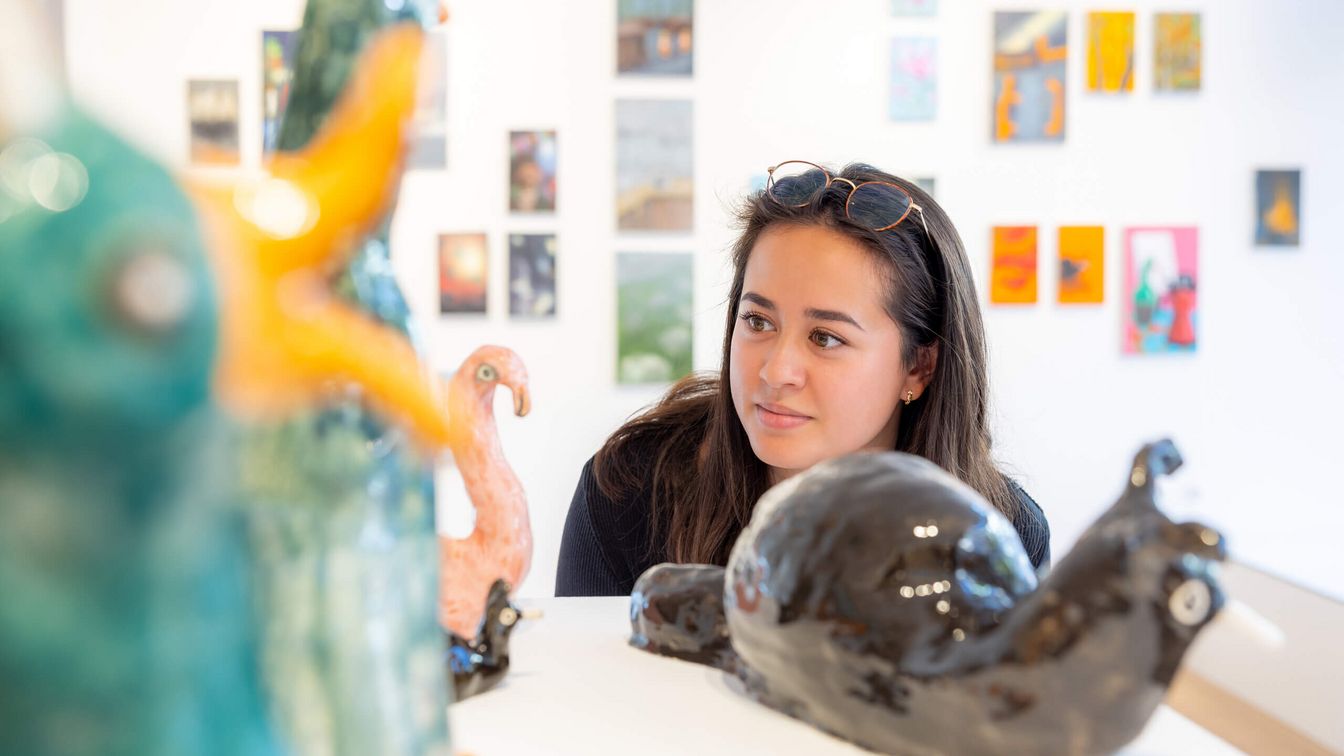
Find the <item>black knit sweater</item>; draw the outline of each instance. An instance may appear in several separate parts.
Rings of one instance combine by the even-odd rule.
[[[629,594],[639,576],[651,566],[666,560],[650,549],[650,510],[649,491],[640,491],[619,501],[604,496],[597,486],[591,457],[583,468],[566,520],[559,555],[556,588],[556,596],[612,596]],[[1049,527],[1041,508],[1017,483],[1009,481],[1021,504],[1020,513],[1014,525],[1034,566],[1039,568],[1050,564]]]

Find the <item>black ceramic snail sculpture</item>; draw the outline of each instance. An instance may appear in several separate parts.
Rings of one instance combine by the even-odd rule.
[[[1224,603],[1212,564],[1225,556],[1224,538],[1203,524],[1172,522],[1154,504],[1155,477],[1173,472],[1182,461],[1171,441],[1144,446],[1135,459],[1124,494],[1081,537],[1072,551],[1040,583],[1012,526],[977,493],[925,459],[896,452],[853,455],[819,465],[767,492],[733,550],[727,568],[659,564],[641,576],[631,597],[632,643],[649,651],[710,664],[740,675],[751,697],[870,750],[899,754],[1098,753],[1115,751],[1138,735],[1162,699],[1188,646]]]
[[[454,701],[461,701],[495,687],[505,676],[509,667],[509,638],[524,614],[509,601],[510,584],[502,579],[494,581],[488,593],[484,617],[475,638],[469,640],[449,631],[445,633],[448,643],[447,664],[454,692]]]

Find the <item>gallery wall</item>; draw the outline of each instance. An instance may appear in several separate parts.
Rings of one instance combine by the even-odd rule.
[[[1058,143],[991,144],[993,11],[1023,8],[979,0],[942,0],[934,17],[894,18],[889,2],[783,3],[771,0],[695,3],[691,76],[617,76],[616,1],[454,0],[447,30],[446,167],[407,173],[392,230],[392,260],[436,368],[450,372],[480,343],[506,344],[527,361],[534,412],[514,419],[507,397],[496,403],[503,446],[529,494],[537,552],[523,595],[550,595],[564,516],[581,466],[619,422],[657,398],[665,386],[617,384],[617,278],[619,253],[692,255],[693,367],[716,369],[724,318],[731,208],[771,164],[795,157],[834,165],[861,159],[900,175],[936,179],[936,196],[962,232],[986,309],[997,456],[1038,500],[1050,518],[1057,557],[1121,488],[1129,458],[1144,440],[1171,435],[1189,462],[1169,494],[1172,508],[1223,528],[1238,559],[1344,597],[1336,535],[1344,525],[1344,504],[1334,476],[1344,415],[1344,305],[1336,294],[1344,276],[1344,153],[1336,144],[1344,113],[1344,62],[1337,50],[1344,5],[1316,0],[1224,0],[1180,7],[1202,14],[1202,84],[1197,92],[1153,91],[1153,17],[1170,6],[1146,0],[1104,5],[1042,0],[1033,9],[1067,9],[1066,127]],[[75,96],[145,149],[186,171],[257,171],[261,160],[262,30],[297,28],[302,0],[65,0],[68,73]],[[617,100],[688,101],[694,196],[689,231],[620,231],[617,222]],[[1193,353],[1131,355],[1122,353],[1124,228],[1187,225],[1198,229],[1198,341]],[[239,168],[190,167],[187,80],[238,80]],[[1086,92],[1086,12],[1129,9],[1137,13],[1134,89],[1122,95]],[[558,170],[554,213],[509,212],[509,131],[555,130]],[[438,236],[483,232],[489,256],[486,313],[440,315]],[[555,234],[556,315],[521,318],[509,315],[508,235]],[[935,37],[937,88],[931,121],[893,122],[889,95],[892,38]],[[1104,302],[1092,305],[1057,305],[1056,239],[1060,226],[1104,226]],[[1039,282],[1036,304],[990,304],[991,228],[1037,226]],[[1291,248],[1255,246],[1255,171],[1281,168],[1301,170],[1300,245]],[[445,529],[460,533],[471,527],[460,484],[446,470],[440,495]]]

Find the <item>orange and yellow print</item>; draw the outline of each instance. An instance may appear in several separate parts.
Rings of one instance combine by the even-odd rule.
[[[1059,228],[1058,245],[1059,268],[1058,273],[1058,304],[1098,304],[1104,301],[1104,228],[1100,226],[1067,226]]]
[[[1037,228],[1033,226],[995,226],[993,230],[993,239],[989,301],[993,304],[1033,304],[1037,302],[1038,275],[1037,270]]]
[[[1066,104],[1065,83],[1067,52],[1067,13],[1062,11],[1043,12],[996,12],[994,16],[994,78],[992,110],[992,138],[995,143],[1037,141],[1062,141],[1064,137]]]
[[[1154,46],[1155,76],[1154,89],[1161,91],[1197,91],[1201,88],[1202,74],[1202,36],[1200,15],[1196,13],[1158,13],[1155,22],[1155,42]]]
[[[1088,14],[1087,86],[1089,91],[1111,93],[1132,91],[1134,80],[1134,60],[1135,16],[1134,12],[1094,12]]]

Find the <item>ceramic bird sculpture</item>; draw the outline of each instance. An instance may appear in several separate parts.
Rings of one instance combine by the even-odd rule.
[[[1040,583],[1011,524],[971,489],[925,459],[895,452],[854,455],[818,465],[767,492],[733,550],[726,569],[663,565],[642,576],[632,596],[633,643],[648,650],[715,664],[739,674],[753,698],[871,750],[899,754],[1101,753],[1114,751],[1137,736],[1162,699],[1188,646],[1224,603],[1214,567],[1226,554],[1221,534],[1199,523],[1173,523],[1154,505],[1154,481],[1182,463],[1173,444],[1165,441],[1147,446],[1136,456],[1122,497],[1085,532],[1071,552]]]
[[[352,390],[426,449],[446,448],[450,425],[443,386],[419,361],[404,335],[341,301],[330,281],[347,267],[353,244],[377,227],[394,197],[422,32],[403,24],[370,37],[349,87],[307,149],[278,159],[266,177],[195,189],[192,203],[166,172],[61,101],[11,119],[13,105],[46,104],[42,97],[6,97],[15,77],[41,67],[6,60],[0,84],[0,594],[0,752],[34,754],[163,754],[292,752],[427,753],[447,750],[442,635],[438,628],[432,498],[395,451],[397,433],[385,432],[359,404],[321,412],[242,443],[220,408],[257,424],[317,407]],[[26,92],[49,94],[58,88],[33,85]],[[24,48],[7,42],[0,55]]]
[[[190,204],[166,172],[84,116],[69,109],[43,138],[0,141],[0,175],[31,175],[47,162],[76,188],[51,206],[47,189],[23,199],[0,189],[0,424],[0,659],[0,752],[16,754],[221,754],[274,752],[258,683],[245,525],[231,489],[226,424],[210,401],[209,388],[216,348],[215,296]]]
[[[438,551],[431,470],[434,452],[446,449],[452,425],[443,384],[422,362],[409,338],[408,312],[388,262],[386,226],[396,197],[416,90],[416,73],[431,2],[384,3],[379,0],[311,0],[298,36],[293,87],[267,177],[204,194],[206,204],[224,218],[222,240],[234,235],[242,252],[223,259],[221,281],[229,292],[224,345],[243,367],[220,376],[221,392],[250,419],[243,438],[240,484],[249,512],[262,621],[261,642],[265,686],[273,715],[291,750],[303,753],[438,753],[447,749],[449,689],[443,667],[444,639],[437,621]]]
[[[245,524],[233,490],[227,425],[210,396],[218,348],[217,295],[192,205],[180,186],[161,167],[65,101],[56,82],[47,80],[15,99],[15,78],[52,70],[40,55],[13,57],[41,34],[13,14],[23,3],[0,3],[0,185],[0,753],[34,755],[270,754],[279,748],[267,720],[258,677]]]
[[[512,390],[515,415],[524,416],[530,409],[526,370],[517,355],[504,347],[485,346],[472,353],[448,382],[449,415],[453,418],[454,433],[449,445],[476,513],[474,530],[464,539],[441,536],[440,621],[444,628],[467,641],[475,638],[485,612],[487,597],[495,580],[504,580],[512,591],[520,585],[531,564],[532,537],[526,499],[520,482],[505,459],[496,430],[493,408],[496,387],[502,385]]]
[[[454,700],[458,702],[491,689],[501,681],[508,670],[510,662],[509,643],[510,637],[524,613],[509,601],[510,584],[501,579],[491,585],[485,604],[483,618],[474,638],[466,639],[454,635],[447,654],[448,668],[453,680]]]

